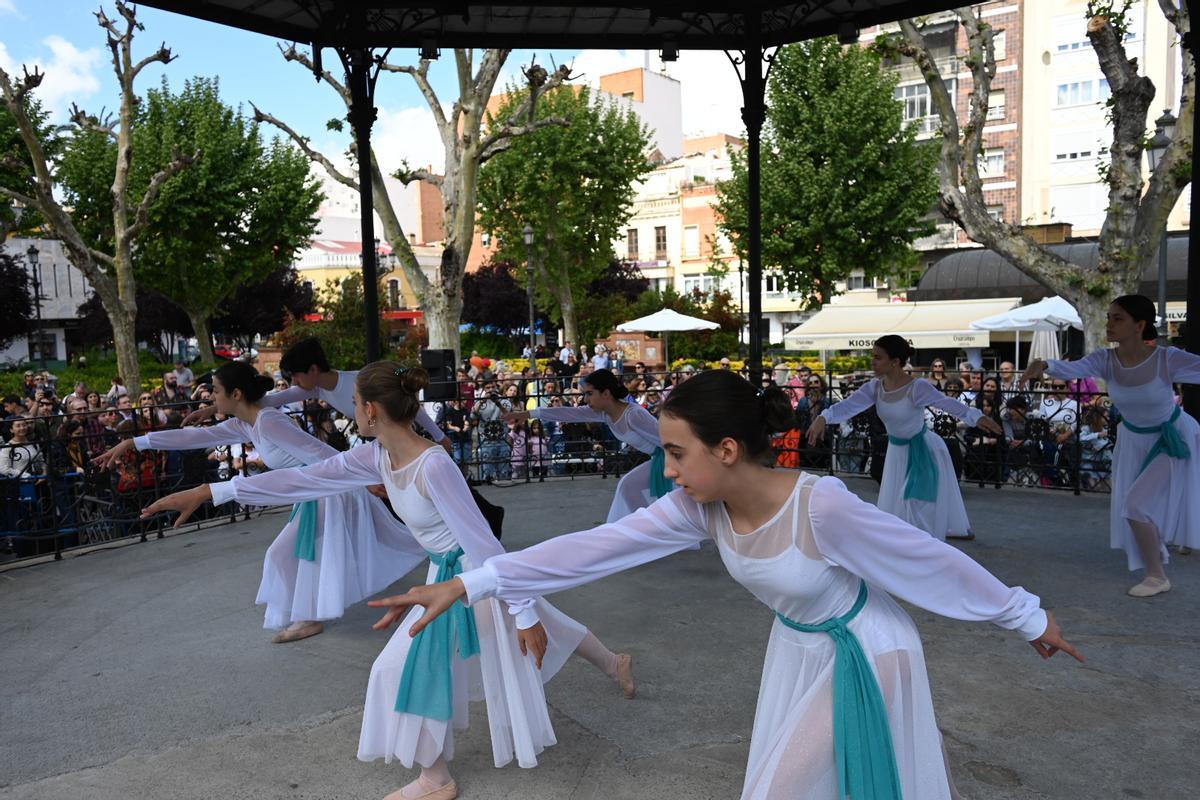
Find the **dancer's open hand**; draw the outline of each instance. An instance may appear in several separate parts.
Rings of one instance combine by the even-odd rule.
[[[992,418],[987,416],[982,416],[977,424],[977,427],[999,435],[1003,435],[1003,429],[999,423]]]
[[[812,422],[807,432],[807,439],[809,446],[815,446],[821,439],[825,431],[826,422],[823,417],[818,415]]]
[[[1061,629],[1051,612],[1046,610],[1047,626],[1042,636],[1029,642],[1043,659],[1048,659],[1060,651],[1067,653],[1080,662],[1084,662],[1082,655],[1068,642],[1063,638]]]
[[[1031,380],[1040,380],[1049,364],[1044,360],[1034,360],[1029,363],[1026,369],[1019,378],[1019,384],[1023,387],[1028,385]]]
[[[414,636],[422,630],[438,616],[446,611],[460,598],[466,595],[465,585],[457,577],[444,582],[413,587],[407,593],[368,602],[367,606],[390,609],[372,628],[383,631],[402,618],[409,609],[416,606],[424,607],[426,611],[410,630],[410,635]]]
[[[183,418],[181,425],[184,426],[194,425],[207,420],[214,416],[218,412],[214,404],[191,412]]]
[[[202,484],[193,488],[171,494],[160,499],[143,509],[140,516],[144,519],[162,511],[176,511],[180,513],[172,528],[178,528],[189,519],[192,514],[204,503],[212,499],[211,490],[207,484]]]
[[[370,494],[381,499],[389,499],[386,487],[382,484],[373,484],[365,487]]]
[[[125,439],[103,453],[93,458],[92,463],[102,470],[114,468],[121,460],[125,453],[132,449],[134,445],[133,439]]]
[[[502,418],[504,422],[509,424],[523,422],[529,418],[529,412],[526,410],[510,411],[502,415]]]
[[[541,668],[544,655],[548,645],[548,638],[544,627],[540,622],[526,629],[518,629],[517,633],[522,655],[527,655],[530,651],[534,655],[537,667]]]

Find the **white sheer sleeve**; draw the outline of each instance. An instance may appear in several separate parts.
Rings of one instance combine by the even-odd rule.
[[[1109,350],[1101,349],[1088,354],[1081,359],[1075,361],[1059,360],[1051,360],[1047,361],[1046,373],[1054,377],[1066,380],[1071,379],[1079,379],[1087,377],[1099,377],[1109,381],[1111,369]]]
[[[875,404],[879,387],[879,379],[872,379],[844,399],[830,406],[821,412],[820,416],[824,418],[827,423],[838,424],[846,421],[865,411]]]
[[[933,407],[965,421],[971,426],[975,426],[983,415],[981,410],[946,395],[924,379],[915,379],[911,395],[913,402],[920,407]]]
[[[307,466],[270,471],[253,476],[239,476],[227,481],[209,484],[214,506],[233,500],[246,505],[281,505],[326,497],[382,482],[378,464],[378,443],[353,448]]]
[[[809,514],[817,547],[827,561],[843,568],[899,598],[946,617],[971,621],[989,621],[1000,627],[1017,631],[1029,641],[1043,634],[1048,622],[1038,597],[1019,587],[1008,587],[961,551],[858,498],[837,478],[826,476],[817,480],[810,497]]]
[[[629,402],[623,416],[624,420],[634,434],[645,443],[653,443],[655,448],[661,446],[661,435],[659,429],[659,421],[646,409],[635,402]],[[652,447],[647,454],[653,454]]]
[[[610,419],[602,412],[596,411],[587,406],[564,406],[562,407],[543,407],[534,409],[529,412],[530,418],[563,423],[611,423]]]
[[[418,407],[414,422],[422,429],[429,434],[433,441],[439,443],[444,439],[446,435],[422,407]]]
[[[438,450],[426,456],[421,466],[416,485],[417,491],[432,502],[468,558],[473,564],[482,565],[491,558],[505,553],[504,548],[496,538],[471,495],[461,472],[450,456]],[[515,615],[518,628],[529,628],[539,621],[532,604],[536,598],[507,601],[511,615]]]
[[[314,390],[306,390],[299,386],[292,386],[287,389],[266,394],[261,399],[261,404],[266,408],[277,408],[294,403],[301,402],[316,397],[318,393]]]
[[[1169,378],[1172,383],[1200,383],[1200,356],[1175,347],[1168,347],[1167,352],[1167,365]]]
[[[569,589],[667,556],[710,538],[704,509],[680,491],[675,491],[617,521],[588,530],[556,537],[524,550],[494,557],[479,568],[465,572],[460,576],[467,589],[468,603],[493,596],[512,601]]]
[[[286,414],[274,409],[264,409],[260,413],[257,423],[258,429],[263,438],[268,440],[298,460],[307,465],[322,461],[336,455],[339,451],[298,427]]]
[[[241,444],[252,440],[252,428],[240,419],[232,418],[211,426],[193,427],[151,432],[134,438],[134,445],[137,450],[186,450],[216,447],[220,445]]]

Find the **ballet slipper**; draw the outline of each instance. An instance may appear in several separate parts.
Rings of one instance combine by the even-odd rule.
[[[286,643],[301,640],[321,633],[324,629],[323,623],[314,621],[307,622],[297,627],[290,627],[278,633],[272,640],[273,643]]]
[[[404,795],[404,790],[408,788],[407,786],[393,792],[383,798],[383,800],[455,800],[458,796],[456,780],[451,779],[447,784],[419,795]],[[421,779],[419,778],[408,786],[421,783]]]
[[[947,534],[945,539],[950,539],[966,541],[972,541],[976,538],[973,531],[969,531],[964,534]]]
[[[1127,593],[1130,597],[1144,598],[1154,596],[1169,591],[1171,587],[1169,580],[1165,578],[1160,578],[1148,577],[1140,583],[1129,589]]]
[[[617,654],[617,660],[616,675],[618,683],[624,695],[628,699],[634,699],[636,692],[636,687],[632,671],[632,656],[629,654]]]
[[[1178,549],[1178,554],[1183,555],[1188,555],[1193,552],[1193,548],[1185,545],[1181,545]]]

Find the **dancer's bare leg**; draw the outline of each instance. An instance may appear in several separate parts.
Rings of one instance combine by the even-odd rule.
[[[417,779],[393,793],[386,796],[383,800],[415,800],[419,798],[426,800],[454,800],[457,796],[457,787],[450,774],[447,763],[444,758],[439,757],[430,767],[423,767]]]
[[[636,688],[632,672],[632,656],[628,654],[617,654],[609,650],[590,630],[576,649],[575,654],[583,658],[602,671],[605,675],[618,682],[626,698],[631,699],[635,696]]]
[[[1166,577],[1161,551],[1161,543],[1156,526],[1149,521],[1129,520],[1139,552],[1145,565],[1146,579],[1129,590],[1129,595],[1137,597],[1148,597],[1170,590],[1170,584]]]

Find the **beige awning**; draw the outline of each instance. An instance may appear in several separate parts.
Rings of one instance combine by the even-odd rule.
[[[878,304],[833,304],[824,306],[817,314],[784,337],[785,348],[793,350],[833,350],[870,349],[876,339],[886,334],[902,335],[915,348],[961,348],[990,346],[991,332],[970,329],[970,322],[1010,310],[1020,304],[1020,298],[1013,297],[973,300],[913,302]]]

